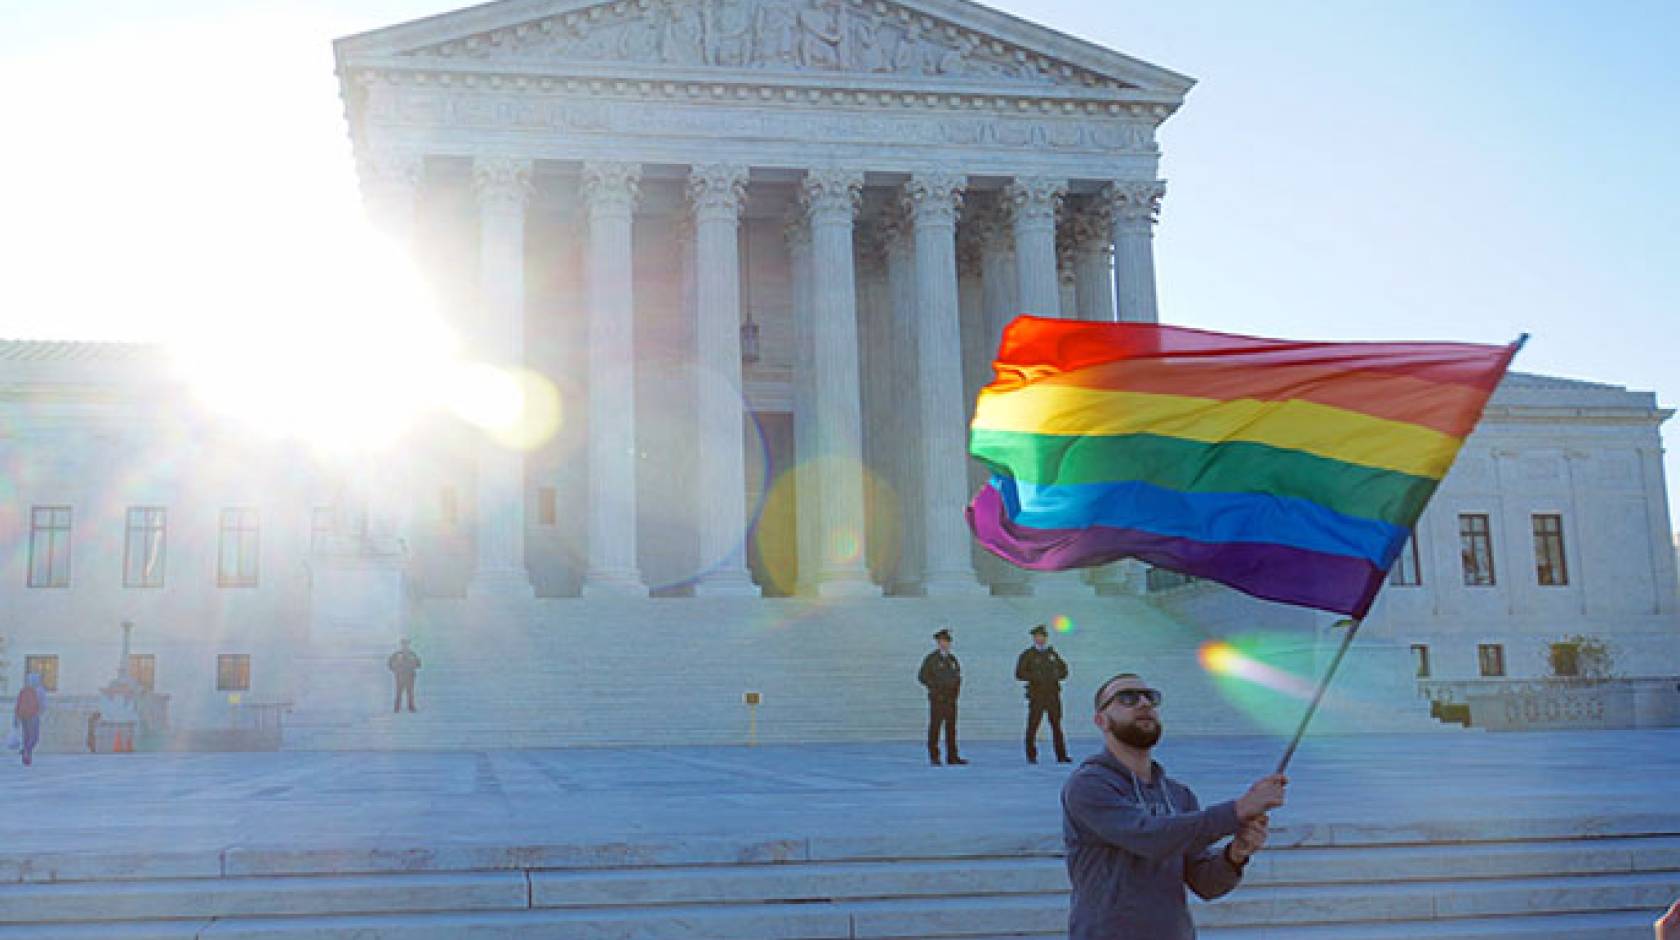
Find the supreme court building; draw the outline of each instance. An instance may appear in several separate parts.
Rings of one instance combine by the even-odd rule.
[[[923,700],[912,673],[936,626],[952,625],[967,668],[964,730],[975,737],[1018,734],[1019,692],[1008,671],[1033,622],[1058,622],[1057,644],[1075,665],[1071,702],[1121,667],[1147,671],[1183,694],[1180,714],[1210,732],[1272,727],[1229,702],[1195,664],[1195,649],[1220,631],[1273,622],[1279,659],[1308,675],[1318,666],[1327,623],[1212,588],[1151,578],[1130,562],[1086,572],[1031,577],[975,552],[962,513],[982,471],[966,457],[966,418],[1005,323],[1020,313],[1099,320],[1157,320],[1152,234],[1163,202],[1156,131],[1183,103],[1192,79],[964,0],[506,0],[338,40],[337,68],[364,198],[372,220],[413,252],[476,361],[536,374],[556,387],[566,418],[533,449],[511,448],[464,426],[437,426],[397,458],[387,483],[356,490],[291,455],[203,426],[136,349],[9,343],[0,359],[8,384],[30,390],[2,447],[44,463],[13,489],[5,538],[25,545],[0,573],[12,672],[49,655],[69,687],[105,681],[115,621],[131,617],[182,722],[222,721],[226,656],[245,656],[242,694],[293,707],[294,746],[462,746],[740,740],[745,692],[760,694],[753,727],[767,740],[917,737]],[[1531,674],[1547,637],[1601,633],[1646,668],[1673,669],[1680,626],[1657,429],[1669,415],[1646,392],[1538,377],[1512,377],[1420,527],[1407,567],[1362,641],[1365,675],[1328,709],[1343,727],[1433,728],[1413,686],[1419,645],[1439,675],[1474,674],[1477,648],[1512,645],[1511,675]],[[91,525],[129,529],[120,544],[154,545],[219,537],[214,577],[135,574],[77,534]],[[111,465],[160,465],[180,450],[119,420],[136,399],[154,403],[138,421],[193,426],[200,451],[237,454],[258,472],[203,474],[198,465],[116,481]],[[419,718],[383,716],[384,654],[410,635],[422,656]],[[651,688],[679,695],[678,711],[638,709]],[[240,566],[261,545],[263,579]]]

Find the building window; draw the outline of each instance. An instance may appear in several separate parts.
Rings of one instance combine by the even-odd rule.
[[[1537,579],[1538,584],[1544,586],[1558,586],[1567,585],[1568,577],[1565,559],[1563,530],[1560,514],[1536,514],[1532,516]]]
[[[164,586],[165,554],[165,509],[153,507],[134,507],[127,510],[124,556],[124,586],[130,588],[155,588]]]
[[[254,587],[258,585],[259,570],[258,563],[259,538],[258,513],[254,508],[231,508],[220,511],[220,547],[218,557],[218,587]]]
[[[1407,539],[1390,571],[1389,583],[1394,586],[1418,586],[1422,584],[1418,550],[1414,531]]]
[[[538,524],[546,526],[552,526],[557,525],[557,490],[553,487],[539,487],[538,492],[537,508]]]
[[[1415,668],[1415,674],[1417,678],[1429,678],[1431,674],[1431,666],[1428,646],[1424,644],[1412,644],[1410,648],[1413,656]]]
[[[1579,677],[1581,673],[1581,644],[1573,642],[1559,642],[1550,645],[1549,660],[1554,677]]]
[[[1482,677],[1505,677],[1505,666],[1504,647],[1499,644],[1483,644],[1478,646],[1478,652],[1479,672]]]
[[[70,582],[71,534],[72,512],[69,506],[32,507],[31,516],[31,536],[29,546],[28,586],[34,588],[66,588]]]
[[[59,657],[55,655],[26,655],[25,660],[25,675],[36,674],[41,676],[43,686],[50,692],[56,692],[59,687]]]
[[[456,529],[459,524],[459,502],[457,489],[453,486],[446,486],[441,488],[439,495],[439,512],[441,525],[447,529]]]
[[[155,691],[155,654],[130,654],[129,661],[129,674],[142,690],[149,692]]]
[[[246,654],[219,654],[218,658],[217,677],[217,691],[248,691],[250,687],[250,656]]]
[[[1464,584],[1468,586],[1490,586],[1495,584],[1495,574],[1489,518],[1487,514],[1460,514],[1459,519],[1462,564]]]
[[[312,551],[321,551],[335,530],[335,510],[333,506],[311,508],[310,546]]]

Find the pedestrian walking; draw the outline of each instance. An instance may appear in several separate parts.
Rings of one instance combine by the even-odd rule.
[[[41,676],[36,673],[28,673],[25,684],[19,693],[14,704],[14,725],[19,728],[21,735],[21,759],[25,766],[31,765],[33,752],[39,742],[41,721],[47,709],[48,699]]]

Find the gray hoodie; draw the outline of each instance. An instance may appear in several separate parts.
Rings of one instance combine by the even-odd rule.
[[[1240,828],[1234,800],[1202,810],[1190,789],[1166,776],[1158,763],[1153,765],[1153,783],[1140,781],[1106,750],[1086,759],[1069,777],[1062,790],[1064,834],[1072,892],[1068,940],[1190,940],[1196,936],[1185,893],[1186,885],[1206,901],[1225,895],[1239,883],[1242,872],[1209,846]]]

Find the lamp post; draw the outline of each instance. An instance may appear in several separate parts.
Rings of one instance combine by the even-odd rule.
[[[121,653],[121,658],[117,675],[119,682],[132,685],[134,678],[132,673],[131,658],[131,634],[134,626],[132,621],[124,620],[120,623],[123,634]]]

